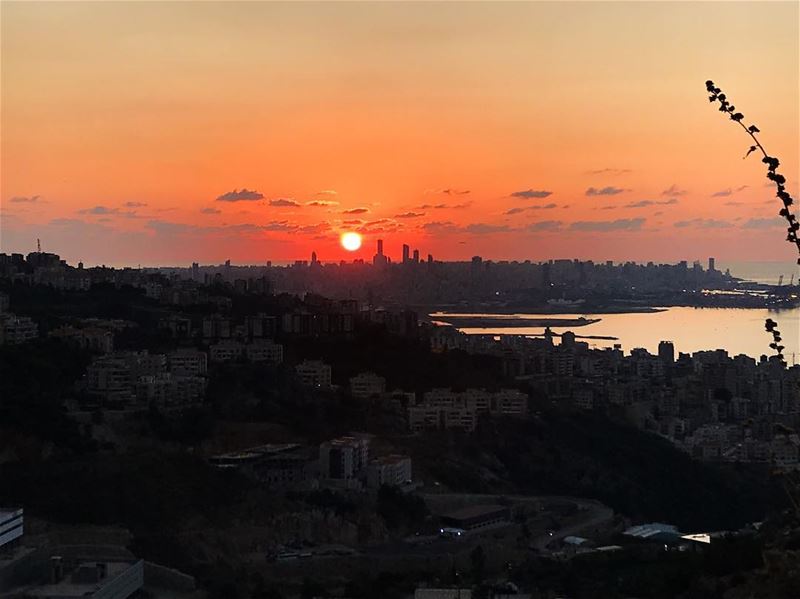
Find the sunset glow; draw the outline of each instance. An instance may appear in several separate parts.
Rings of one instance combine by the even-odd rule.
[[[793,195],[798,193],[798,3],[719,2],[345,3],[3,2],[2,7],[2,179],[0,185],[0,250],[30,252],[37,242],[73,261],[116,264],[184,264],[196,261],[260,262],[304,258],[315,250],[323,261],[352,258],[339,242],[341,229],[384,239],[388,256],[398,259],[403,243],[443,261],[485,255],[498,259],[590,258],[595,259],[680,260],[716,255],[721,260],[781,260],[787,255],[774,192],[765,187],[759,159],[742,160],[748,143],[708,106],[703,82],[712,77],[745,107],[770,152],[781,157]]]

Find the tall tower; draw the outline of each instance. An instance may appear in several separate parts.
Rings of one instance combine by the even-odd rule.
[[[410,247],[406,244],[403,244],[402,249],[402,262],[405,264],[409,262]]]
[[[379,256],[383,256],[383,240],[378,238],[377,243],[377,255]]]
[[[713,257],[709,257],[708,260],[708,271],[713,272],[716,270],[715,267],[715,258]]]
[[[418,249],[415,249],[413,252],[413,262],[415,263],[419,263],[420,253]]]

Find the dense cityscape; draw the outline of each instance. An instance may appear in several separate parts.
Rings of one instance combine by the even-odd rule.
[[[144,597],[388,597],[723,596],[744,596],[769,578],[777,596],[789,596],[800,588],[796,570],[786,564],[797,537],[788,523],[800,497],[797,473],[800,466],[800,365],[786,365],[766,348],[763,356],[730,355],[722,348],[685,354],[664,339],[655,355],[642,348],[594,347],[569,330],[553,333],[563,306],[594,295],[609,311],[649,309],[654,291],[697,302],[729,297],[712,291],[744,289],[737,299],[790,306],[797,287],[749,286],[710,266],[611,264],[559,261],[540,264],[473,261],[466,263],[419,262],[404,250],[404,261],[391,265],[380,244],[373,264],[304,262],[272,267],[198,266],[185,269],[118,269],[69,265],[54,253],[0,254],[0,341],[2,517],[0,575],[5,597],[127,596],[134,591]],[[474,305],[508,308],[524,297],[553,312],[541,336],[465,334],[413,306],[440,306],[453,285]],[[404,283],[414,290],[404,305],[397,291]]]

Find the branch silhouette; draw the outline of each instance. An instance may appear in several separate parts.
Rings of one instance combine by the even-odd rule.
[[[760,151],[763,156],[761,161],[768,166],[766,177],[776,185],[776,195],[783,205],[778,214],[787,221],[787,241],[795,245],[800,255],[800,238],[798,234],[800,223],[790,207],[795,203],[793,199],[786,189],[786,178],[777,171],[780,162],[778,158],[770,156],[756,136],[760,131],[756,125],[745,126],[744,121],[744,116],[741,112],[737,112],[734,105],[729,101],[725,93],[710,80],[706,80],[706,89],[709,94],[709,102],[719,102],[719,111],[728,115],[730,119],[741,127],[753,141],[754,145],[750,146],[744,157],[745,160],[751,153]],[[782,339],[776,322],[768,318],[765,323],[766,331],[773,334],[773,341],[770,345],[783,365],[786,365],[783,354],[784,345],[779,345]],[[800,266],[800,257],[796,262]]]
[[[766,177],[776,185],[776,196],[783,202],[783,207],[778,214],[787,221],[787,241],[795,245],[800,255],[800,238],[798,234],[800,223],[789,207],[794,204],[794,200],[786,190],[786,178],[777,172],[780,162],[778,158],[770,156],[756,136],[760,131],[755,125],[745,126],[744,121],[744,115],[740,112],[736,112],[735,107],[718,86],[717,88],[712,80],[706,82],[706,89],[709,93],[709,102],[720,102],[719,111],[728,114],[729,118],[737,124],[747,133],[754,143],[748,150],[743,158],[747,158],[753,152],[759,151],[763,154],[762,162],[767,165],[767,172]],[[800,266],[800,257],[796,263]]]

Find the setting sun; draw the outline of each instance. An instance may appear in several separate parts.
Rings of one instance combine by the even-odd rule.
[[[349,251],[356,251],[361,247],[362,243],[362,238],[360,234],[353,232],[346,232],[341,235],[340,241],[343,248]]]

